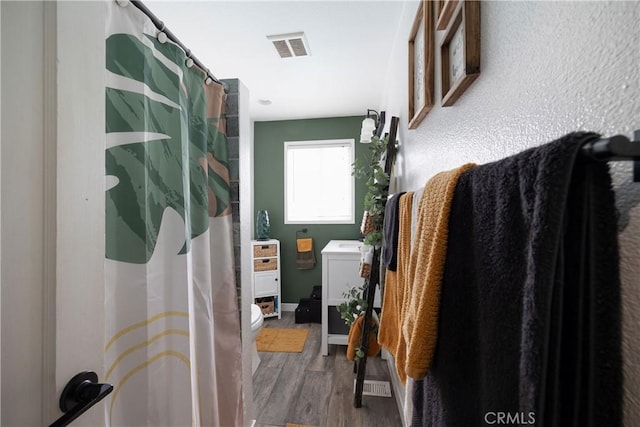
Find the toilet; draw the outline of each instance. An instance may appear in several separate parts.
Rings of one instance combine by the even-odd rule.
[[[252,375],[256,370],[260,362],[260,358],[257,351],[256,342],[256,338],[263,323],[263,316],[262,311],[259,306],[255,304],[251,304],[251,320],[252,342]]]

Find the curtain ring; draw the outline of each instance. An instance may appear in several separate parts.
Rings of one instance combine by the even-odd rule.
[[[188,67],[186,68],[191,68],[194,64],[194,63],[193,59],[189,57],[189,58],[186,59],[185,64]]]
[[[158,41],[162,44],[166,43],[166,42],[168,38],[167,34],[164,32],[165,28],[165,25],[163,21],[160,21],[160,27],[158,30],[159,32],[157,36]]]
[[[208,67],[206,70],[207,79],[206,77],[205,82],[207,85],[211,85],[214,81],[212,77],[210,77],[211,75],[210,69]]]

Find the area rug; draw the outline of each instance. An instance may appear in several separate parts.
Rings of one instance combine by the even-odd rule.
[[[312,426],[304,425],[300,424],[288,423],[287,422],[286,427],[314,427]]]
[[[285,329],[277,328],[262,328],[256,338],[256,344],[258,352],[283,352],[298,353],[302,352],[310,329],[295,329],[289,328]]]

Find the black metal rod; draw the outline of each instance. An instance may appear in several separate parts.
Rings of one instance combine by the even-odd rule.
[[[367,307],[365,313],[362,336],[361,337],[360,350],[365,354],[356,362],[356,384],[354,398],[354,407],[359,408],[362,406],[362,399],[367,358],[369,343],[369,337],[371,333],[371,321],[375,296],[376,287],[379,282],[380,258],[380,249],[376,248],[373,256],[369,278],[367,281]]]
[[[596,160],[609,161],[631,160],[636,161],[640,161],[640,140],[630,141],[625,135],[617,135],[607,138],[602,138],[593,140],[586,143],[582,146],[583,153]],[[637,136],[638,131],[634,132]]]
[[[385,111],[381,111],[380,113],[377,127],[374,133],[377,137],[380,137],[382,133],[385,123],[386,114]]]
[[[216,83],[223,84],[213,75],[208,68],[203,65],[191,52],[165,25],[156,15],[151,12],[143,2],[138,0],[130,0],[131,5],[132,4],[147,16],[158,30],[163,32],[167,35],[168,39],[174,42],[184,50],[188,58],[192,59],[195,65],[196,65],[210,78]]]

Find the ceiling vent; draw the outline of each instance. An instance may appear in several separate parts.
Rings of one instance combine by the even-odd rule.
[[[294,33],[266,36],[273,44],[281,58],[297,57],[310,56],[310,52],[304,32],[297,32],[299,33]]]

